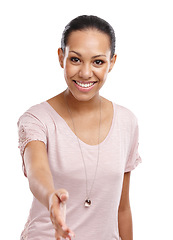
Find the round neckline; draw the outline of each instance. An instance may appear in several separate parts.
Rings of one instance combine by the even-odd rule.
[[[46,100],[45,102],[44,100],[43,104],[46,104],[50,110],[51,110],[55,117],[58,117],[66,126],[69,131],[74,137],[79,139],[79,142],[83,145],[87,147],[94,148],[102,145],[106,142],[110,135],[111,135],[115,120],[115,113],[116,115],[115,106],[116,104],[111,101],[113,108],[113,116],[111,126],[107,135],[104,139],[103,141],[98,144],[94,145],[91,145],[86,143],[76,136],[76,135],[72,130],[64,119],[47,101]]]

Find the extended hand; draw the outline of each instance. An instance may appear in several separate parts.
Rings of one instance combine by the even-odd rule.
[[[65,222],[66,218],[66,201],[68,200],[69,196],[68,192],[64,189],[60,189],[56,191],[50,196],[49,203],[49,205],[50,217],[55,229],[55,236],[56,240],[61,240],[61,236],[62,237],[66,239],[71,240],[71,236],[72,238],[74,235],[74,234],[67,226]]]

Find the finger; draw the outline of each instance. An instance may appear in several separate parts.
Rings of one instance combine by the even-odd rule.
[[[66,239],[71,240],[73,236],[74,237],[75,236],[73,232],[68,228],[66,227],[67,228],[62,228],[60,232],[60,230],[56,230],[55,236],[57,237],[55,238],[62,237],[64,238],[62,239]]]
[[[72,233],[70,233],[66,231],[64,232],[65,231],[55,230],[55,238],[58,239],[60,238],[60,240],[62,236],[63,239],[70,239],[71,240],[71,238],[75,235]]]
[[[61,240],[61,236],[55,231],[55,236],[56,240]]]
[[[69,229],[71,228],[65,227],[66,228],[62,227],[63,232],[64,230],[65,236],[67,234],[66,238],[67,236],[70,240],[72,237],[76,237],[75,236],[74,232]]]
[[[69,193],[64,189],[58,189],[56,192],[57,196],[59,197],[60,201],[64,202],[68,200],[69,196]]]

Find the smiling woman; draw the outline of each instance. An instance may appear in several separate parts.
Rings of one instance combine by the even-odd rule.
[[[64,52],[61,47],[58,51],[59,56],[59,60],[63,69],[64,67],[65,79],[71,94],[77,99],[80,101],[84,101],[99,97],[99,91],[105,82],[107,77],[108,72],[112,69],[116,59],[116,54],[111,59],[111,53],[109,36],[105,33],[92,28],[90,29],[85,29],[81,31],[77,30],[73,32],[69,35],[68,44],[64,49]],[[81,94],[86,93],[88,94]]]
[[[104,98],[99,93],[116,61],[115,48],[115,37],[113,28],[105,21],[95,16],[79,16],[73,20],[66,26],[62,37],[61,46],[58,50],[58,54],[60,65],[64,70],[64,77],[67,84],[67,89],[53,98],[32,107],[23,114],[18,121],[19,133],[19,145],[23,161],[24,172],[28,179],[30,187],[34,197],[28,220],[20,239],[35,240],[49,239],[51,240],[70,239],[75,235],[75,240],[94,240],[98,239],[105,240],[132,240],[132,220],[129,199],[129,193],[130,173],[141,161],[138,151],[138,126],[136,118],[131,111]]]

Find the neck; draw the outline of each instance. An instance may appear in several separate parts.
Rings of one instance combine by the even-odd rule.
[[[67,101],[68,101],[68,106],[69,104],[70,108],[73,112],[77,112],[82,114],[83,112],[83,114],[88,113],[94,111],[99,108],[98,107],[100,102],[101,97],[100,97],[99,93],[96,95],[91,99],[87,101],[80,101],[75,98],[71,93],[68,88],[67,89],[64,93],[64,95]]]

